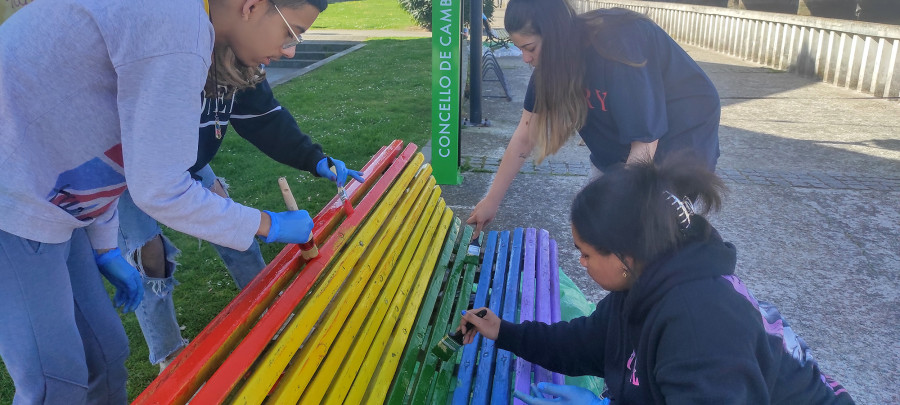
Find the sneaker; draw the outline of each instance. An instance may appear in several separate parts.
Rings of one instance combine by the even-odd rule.
[[[159,374],[162,374],[163,372],[172,362],[180,353],[183,349],[185,347],[182,347],[171,354],[158,364],[160,368]]]

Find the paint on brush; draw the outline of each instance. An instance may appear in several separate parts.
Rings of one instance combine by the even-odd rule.
[[[338,195],[342,203],[343,209],[346,215],[346,216],[350,216],[354,210],[351,204],[348,196],[344,187],[342,186],[338,186]],[[326,156],[327,162],[331,171],[337,175],[334,163],[331,157]]]
[[[480,257],[480,244],[478,238],[472,240],[468,246],[467,250],[466,255],[463,261],[467,264],[477,264]]]
[[[433,355],[434,354],[443,361],[448,361],[453,355],[463,344],[464,333],[458,328],[453,334],[449,334],[444,336],[432,350]],[[487,314],[487,310],[483,309],[475,314],[475,315],[482,318]],[[466,322],[466,331],[471,329],[475,326],[470,322]]]

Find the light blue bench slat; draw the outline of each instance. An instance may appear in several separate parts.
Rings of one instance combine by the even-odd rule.
[[[551,284],[551,319],[553,323],[560,322],[561,320],[561,314],[559,274],[557,243],[555,240],[551,239],[549,243],[550,255],[549,253]],[[553,373],[552,378],[554,384],[565,384],[565,376],[558,373]]]
[[[493,379],[494,367],[497,351],[493,340],[485,340],[480,350],[480,359],[476,376],[471,403],[475,405],[482,405],[487,404],[491,393],[491,383]],[[493,274],[491,291],[489,301],[489,308],[497,314],[503,314],[503,301],[510,244],[510,231],[504,231],[499,234],[499,243],[496,253],[495,270]],[[485,256],[485,261],[491,261],[495,258]]]
[[[536,290],[536,320],[548,324],[552,323],[552,294],[551,289],[549,232],[545,230],[541,229],[538,234],[537,249],[537,267]],[[550,372],[542,367],[535,365],[534,370],[534,382],[552,382]]]
[[[479,346],[482,342],[482,336],[478,334],[472,344],[466,345],[463,350],[462,356],[457,376],[458,378],[458,385],[454,392],[452,403],[456,405],[463,405],[469,402],[470,392],[472,380],[475,369]],[[493,231],[488,234],[487,241],[484,245],[484,258],[480,270],[476,294],[473,304],[473,308],[479,308],[487,305],[488,293],[491,286],[491,276],[494,265],[494,258],[497,245],[497,232]]]
[[[503,312],[502,319],[512,322],[517,322],[516,315],[519,287],[519,280],[522,270],[523,228],[516,228],[513,233],[510,262],[503,300]],[[494,380],[491,391],[491,404],[496,405],[508,404],[511,394],[510,371],[513,364],[511,352],[503,350],[498,350],[496,368],[493,378]]]
[[[535,228],[528,228],[525,232],[524,256],[521,280],[521,292],[519,318],[519,323],[535,320],[535,262],[537,239]],[[530,386],[532,379],[532,363],[520,357],[516,358],[516,378],[515,389],[521,392],[529,392]],[[513,402],[518,404],[523,403],[517,399]]]

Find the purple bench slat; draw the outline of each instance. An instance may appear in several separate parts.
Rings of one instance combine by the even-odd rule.
[[[524,256],[521,283],[521,296],[519,316],[519,323],[535,320],[535,266],[537,238],[535,228],[526,229]],[[516,358],[516,382],[515,386],[516,390],[523,392],[529,392],[532,379],[532,363],[522,358]],[[523,404],[525,403],[515,398],[514,404]]]
[[[550,251],[549,256],[549,261],[551,281],[551,319],[553,323],[560,322],[561,320],[560,291],[557,243],[552,238],[549,242],[549,247]],[[553,373],[552,378],[554,384],[565,384],[565,376],[558,373]]]
[[[548,324],[552,323],[552,316],[551,289],[550,260],[549,256],[550,248],[548,231],[541,229],[538,235],[537,245],[536,300],[536,320]],[[542,367],[535,365],[534,370],[534,383],[545,382],[552,382],[550,372]]]

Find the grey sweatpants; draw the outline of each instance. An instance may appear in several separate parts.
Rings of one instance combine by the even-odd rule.
[[[78,228],[68,242],[54,244],[31,241],[0,230],[0,355],[16,387],[13,404],[123,404],[127,402],[125,361],[129,355],[128,343],[123,326],[105,289],[85,232]]]

